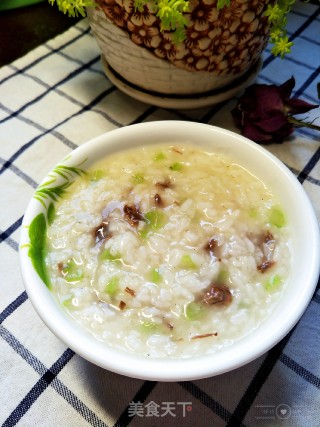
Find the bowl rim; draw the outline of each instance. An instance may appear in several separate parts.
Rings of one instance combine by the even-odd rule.
[[[97,159],[103,152],[107,156],[113,152],[139,145],[154,144],[163,140],[170,135],[190,138],[190,142],[195,143],[194,138],[200,131],[209,138],[220,137],[239,144],[235,149],[240,155],[246,150],[268,162],[290,186],[299,204],[305,215],[308,241],[314,251],[309,251],[308,270],[304,262],[304,279],[308,286],[301,289],[300,298],[291,302],[291,307],[276,306],[274,314],[277,326],[277,330],[271,330],[267,321],[259,326],[259,334],[263,336],[263,340],[257,340],[257,330],[218,353],[186,358],[154,358],[135,355],[107,346],[82,329],[75,321],[70,321],[70,317],[56,301],[52,292],[46,287],[33,268],[26,246],[29,242],[28,229],[31,219],[44,210],[43,206],[33,197],[29,203],[22,222],[19,250],[20,267],[27,294],[34,308],[42,320],[55,335],[78,355],[103,368],[116,373],[139,379],[161,381],[186,381],[214,376],[233,370],[250,362],[265,353],[282,339],[296,324],[306,309],[312,297],[319,277],[320,267],[320,238],[318,222],[311,203],[303,187],[289,169],[276,157],[264,148],[242,136],[231,131],[215,126],[199,123],[172,120],[141,123],[128,126],[110,131],[90,140],[72,151],[67,157],[72,164],[76,164],[78,159],[89,157],[89,153]],[[226,151],[225,143],[215,142],[213,147]],[[46,181],[51,170],[40,185]],[[142,142],[136,139],[142,137]]]

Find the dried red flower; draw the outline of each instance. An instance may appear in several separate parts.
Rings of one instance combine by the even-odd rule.
[[[291,98],[291,94],[295,84],[295,80],[292,76],[288,81],[279,86],[274,85],[256,84],[249,86],[239,100],[236,107],[231,112],[236,123],[241,129],[244,136],[258,143],[268,144],[273,143],[280,143],[294,132],[295,127],[305,126],[320,130],[320,128],[312,124],[303,122],[292,117],[292,115],[305,113],[319,106],[311,104],[296,98]]]

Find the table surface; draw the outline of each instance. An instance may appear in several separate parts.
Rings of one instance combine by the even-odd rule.
[[[27,205],[39,183],[52,167],[74,149],[94,137],[117,128],[139,122],[165,120],[188,120],[217,125],[237,132],[230,113],[237,100],[233,99],[220,105],[196,110],[173,110],[151,106],[130,98],[116,89],[103,73],[99,51],[85,19],[77,22],[57,37],[52,37],[67,28],[60,27],[40,41],[35,49],[25,48],[11,56],[4,56],[3,31],[4,16],[26,14],[26,10],[0,13],[1,53],[0,84],[0,175],[1,200],[0,223],[0,352],[0,422],[4,426],[128,426],[226,426],[320,426],[320,305],[319,284],[305,313],[294,329],[270,351],[242,368],[213,378],[169,384],[123,377],[95,366],[77,355],[54,336],[42,322],[34,310],[24,289],[19,268],[18,248],[21,223]],[[273,58],[267,46],[263,56],[263,66],[256,81],[267,84],[281,84],[293,75],[296,80],[294,95],[314,104],[318,104],[317,91],[320,67],[320,6],[297,2],[288,22],[289,35],[295,42],[292,54],[283,60]],[[272,144],[265,147],[287,165],[296,176],[311,200],[317,217],[320,222],[320,152],[319,133],[302,127],[282,144]],[[303,116],[319,124],[320,109]],[[8,23],[7,30],[19,40],[20,28],[12,29]],[[31,10],[40,10],[37,4]],[[158,413],[150,411],[157,407]]]
[[[37,4],[10,10],[0,11],[0,67],[10,63],[48,40],[63,32],[79,21],[79,18],[70,18],[59,12],[57,8],[51,6],[46,0]]]

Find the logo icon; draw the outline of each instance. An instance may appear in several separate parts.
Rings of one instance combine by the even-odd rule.
[[[276,409],[276,416],[280,419],[287,419],[291,417],[292,411],[290,406],[286,404],[279,404]]]

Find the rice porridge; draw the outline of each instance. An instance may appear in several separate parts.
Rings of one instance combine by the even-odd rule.
[[[193,145],[152,145],[119,152],[101,160],[70,186],[66,195],[55,204],[55,217],[48,229],[46,264],[51,281],[52,290],[71,316],[98,339],[113,347],[152,357],[186,357],[215,352],[249,333],[268,317],[279,299],[288,279],[290,267],[290,238],[286,216],[271,189],[233,160],[215,153],[205,152]]]

